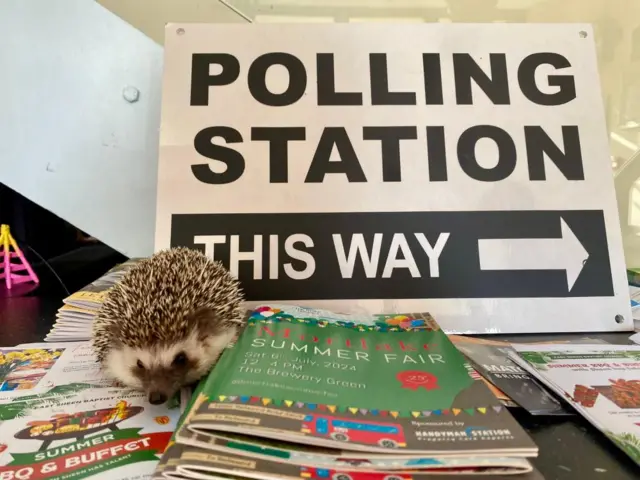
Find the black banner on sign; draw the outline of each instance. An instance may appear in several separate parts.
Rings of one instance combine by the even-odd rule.
[[[603,211],[569,211],[402,212],[261,214],[174,214],[171,223],[171,245],[195,248],[222,262],[241,279],[248,301],[350,299],[483,298],[522,298],[614,296]]]

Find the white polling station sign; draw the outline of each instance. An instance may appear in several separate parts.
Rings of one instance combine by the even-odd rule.
[[[243,25],[169,24],[166,33],[155,250],[176,246],[195,247],[225,264],[241,280],[249,302],[288,302],[348,312],[401,312],[430,311],[447,331],[491,333],[631,330],[632,320],[592,29],[584,25],[504,24],[255,24]]]

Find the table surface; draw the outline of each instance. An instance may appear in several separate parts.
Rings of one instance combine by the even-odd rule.
[[[586,480],[600,478],[611,480],[638,479],[640,474],[640,470],[627,456],[622,453],[605,437],[579,415],[564,418],[533,416],[520,409],[511,409],[512,413],[531,436],[539,447],[539,455],[533,462],[545,479],[551,480],[574,479]],[[49,295],[12,298],[0,298],[0,347],[41,341],[54,323],[56,310],[61,306],[61,295]],[[627,344],[630,333],[614,334],[544,335],[491,336],[491,338],[513,341],[539,341],[577,337],[601,338],[610,343]]]

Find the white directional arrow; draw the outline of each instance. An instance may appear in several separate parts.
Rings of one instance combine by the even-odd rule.
[[[580,274],[589,255],[581,243],[564,220],[560,217],[561,227],[561,238],[545,239],[541,238],[531,239],[482,239],[478,241],[480,265],[480,270],[566,270],[568,290],[571,291]]]

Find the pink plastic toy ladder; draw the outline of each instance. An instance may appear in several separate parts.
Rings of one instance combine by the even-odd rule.
[[[0,280],[5,279],[6,289],[11,289],[13,284],[18,284],[31,281],[38,285],[39,280],[12,236],[8,225],[0,225]],[[12,258],[17,258],[19,262],[11,262]],[[26,274],[17,273],[26,271]]]

